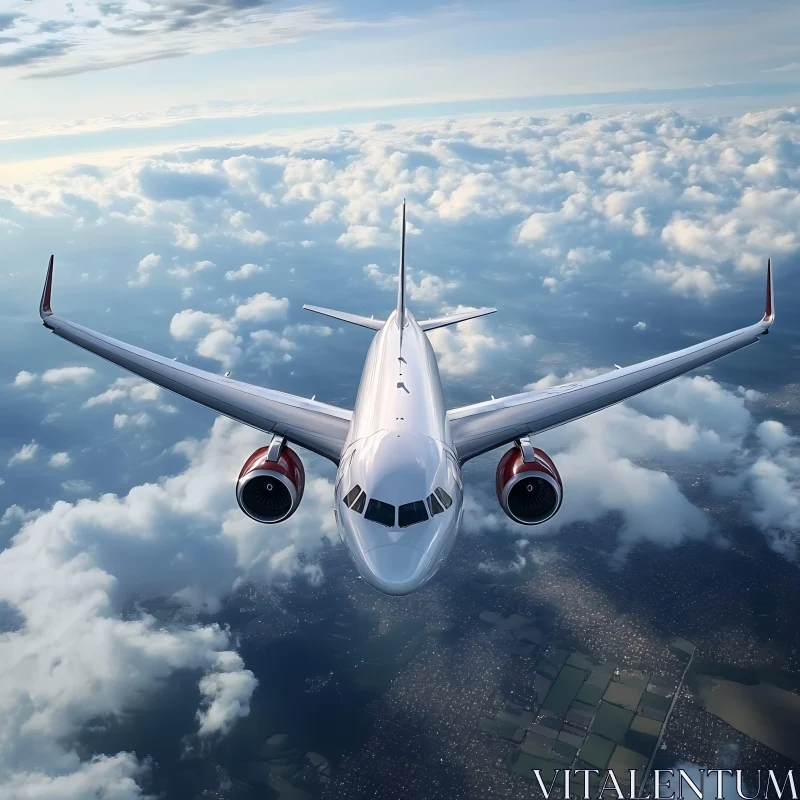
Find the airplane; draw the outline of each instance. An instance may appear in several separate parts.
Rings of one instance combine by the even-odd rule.
[[[361,577],[374,588],[388,595],[406,595],[418,589],[431,579],[453,546],[464,514],[462,465],[482,453],[511,444],[498,463],[495,482],[498,504],[511,519],[524,525],[539,525],[556,515],[563,501],[563,482],[551,457],[534,444],[531,436],[604,409],[760,340],[775,320],[771,260],[767,262],[766,310],[760,322],[672,353],[583,380],[502,397],[450,410],[445,405],[437,362],[427,332],[496,312],[494,308],[479,308],[418,321],[407,307],[405,265],[406,210],[403,202],[397,306],[385,321],[307,304],[304,309],[374,331],[353,410],[346,409],[210,373],[119,341],[55,315],[50,307],[54,260],[51,255],[40,306],[42,324],[56,335],[119,366],[132,373],[273,437],[248,457],[236,480],[236,499],[243,513],[259,523],[274,524],[288,519],[301,503],[305,482],[304,466],[290,443],[325,457],[338,466],[334,486],[334,510],[338,531]]]

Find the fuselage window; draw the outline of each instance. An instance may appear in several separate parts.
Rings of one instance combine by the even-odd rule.
[[[363,490],[351,507],[353,511],[360,514],[364,509],[366,501],[366,494]]]
[[[344,499],[344,504],[349,507],[351,507],[353,503],[362,491],[360,485],[355,485],[347,494]]]
[[[435,491],[436,495],[441,502],[445,509],[449,508],[452,504],[452,499],[448,493],[442,488],[438,487]]]
[[[426,512],[424,502],[420,500],[405,504],[399,506],[398,513],[398,525],[402,528],[427,520],[428,516]]]
[[[373,521],[388,527],[394,526],[395,522],[395,506],[372,498],[369,501],[365,515],[366,519]]]
[[[430,510],[432,516],[445,512],[443,507],[437,498],[435,494],[430,494],[427,499]]]

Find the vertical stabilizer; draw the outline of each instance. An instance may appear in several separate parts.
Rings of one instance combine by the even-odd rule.
[[[397,307],[397,313],[396,317],[398,326],[402,329],[405,323],[405,246],[406,224],[406,207],[403,199],[402,216],[401,245],[398,294]]]

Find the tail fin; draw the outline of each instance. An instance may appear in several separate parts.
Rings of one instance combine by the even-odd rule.
[[[406,222],[406,204],[404,198],[402,209],[401,253],[400,259],[399,280],[397,306],[397,313],[396,317],[398,326],[402,331],[405,323],[405,248]]]

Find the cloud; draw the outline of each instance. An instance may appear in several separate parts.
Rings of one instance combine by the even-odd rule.
[[[109,405],[122,400],[129,400],[137,403],[144,402],[152,402],[160,400],[163,392],[161,388],[143,379],[136,377],[122,377],[115,380],[105,392],[90,398],[84,403],[84,408],[89,408],[104,405]]]
[[[169,275],[173,277],[184,279],[188,278],[197,273],[206,271],[215,267],[214,262],[207,260],[196,261],[193,266],[182,266],[177,264],[168,270]],[[173,258],[174,263],[177,259]]]
[[[392,239],[387,233],[376,226],[356,225],[350,225],[345,232],[340,235],[336,241],[341,247],[356,249],[387,247],[392,243]]]
[[[194,197],[214,197],[223,192],[227,186],[227,180],[222,176],[208,172],[194,171],[187,169],[169,169],[152,166],[145,166],[139,173],[138,177],[142,192],[147,197],[155,201],[178,200],[187,200]]]
[[[8,466],[13,466],[17,464],[24,463],[31,461],[35,458],[36,454],[39,449],[39,444],[32,440],[30,443],[22,446],[19,451],[12,455],[8,462]]]
[[[13,383],[14,386],[21,387],[27,386],[35,381],[37,376],[35,374],[25,370],[18,372]]]
[[[775,420],[766,420],[758,425],[755,432],[760,442],[768,451],[773,452],[790,446],[795,440],[783,424]]]
[[[237,270],[230,270],[225,273],[225,279],[230,281],[237,280],[244,280],[249,278],[256,274],[263,272],[265,268],[252,263],[245,263]]]
[[[252,296],[237,306],[232,316],[228,320],[217,314],[188,309],[175,313],[170,324],[170,334],[177,340],[197,340],[196,351],[201,356],[218,361],[227,370],[231,369],[239,360],[242,354],[241,346],[242,340],[237,331],[240,325],[257,322],[262,323],[284,318],[288,312],[289,302],[287,298],[277,298],[266,291]]]
[[[172,227],[174,232],[176,246],[189,250],[194,250],[198,248],[200,244],[200,236],[196,233],[192,232],[185,224],[179,223],[174,223]]]
[[[664,261],[660,261],[654,267],[646,269],[644,274],[656,283],[668,285],[671,291],[676,294],[707,299],[721,287],[720,279],[714,272],[700,266],[690,267],[678,262],[673,265],[667,265]]]
[[[139,63],[235,48],[261,46],[291,41],[326,30],[342,30],[381,23],[336,18],[326,9],[311,6],[282,9],[275,8],[270,0],[249,0],[245,1],[213,0],[200,4],[187,4],[173,0],[163,3],[136,3],[123,0],[117,3],[93,4],[74,3],[67,8],[54,8],[42,0],[26,2],[25,15],[16,15],[14,31],[18,44],[2,56],[0,67],[28,67],[20,72],[27,77],[49,77],[70,75]]]
[[[445,293],[459,286],[459,282],[454,280],[445,280],[436,275],[424,272],[420,273],[418,278],[409,270],[406,275],[406,285],[408,296],[412,301],[425,302],[434,302],[440,300]],[[384,273],[377,264],[371,263],[363,267],[363,271],[367,278],[381,289],[397,291],[398,275]]]
[[[61,487],[69,494],[77,494],[86,495],[91,489],[91,485],[88,481],[81,479],[70,479],[61,483]]]
[[[0,68],[22,67],[34,64],[38,62],[46,62],[67,52],[73,47],[69,42],[50,39],[39,43],[15,48],[9,52],[0,53]]]
[[[277,298],[267,292],[262,292],[247,299],[247,301],[236,308],[233,319],[237,321],[253,321],[264,322],[285,317],[289,307],[289,300],[285,298]]]
[[[0,14],[0,31],[4,31],[7,30],[13,26],[15,21],[18,19],[19,15],[15,13],[4,12]]]
[[[135,414],[124,414],[126,413],[115,414],[113,420],[113,427],[116,429],[122,429],[130,427],[145,427],[151,422],[149,415],[145,412],[139,412]]]
[[[47,787],[48,796],[74,797],[117,788],[119,797],[135,797],[148,766],[129,752],[82,762],[69,745],[83,725],[98,717],[124,714],[180,669],[200,671],[196,734],[203,738],[227,734],[237,719],[247,714],[255,682],[226,631],[214,625],[155,618],[143,612],[122,614],[130,597],[169,597],[211,612],[241,579],[272,582],[307,575],[309,580],[320,580],[319,568],[300,559],[301,552],[312,553],[324,535],[333,540],[332,481],[319,475],[320,458],[303,454],[307,477],[306,493],[297,514],[264,537],[264,528],[242,514],[234,499],[232,480],[249,454],[265,442],[263,434],[220,417],[204,439],[183,441],[174,451],[186,459],[185,469],[170,477],[134,487],[124,496],[108,494],[71,503],[61,501],[41,513],[8,515],[7,523],[22,526],[0,557],[0,600],[14,607],[26,624],[0,638],[0,661],[5,664],[0,699],[4,722],[0,737],[5,787]]]
[[[145,285],[149,282],[152,271],[160,264],[161,256],[154,253],[150,253],[142,258],[139,262],[137,267],[136,278],[128,281],[128,286],[141,286]]]
[[[176,340],[187,340],[206,334],[210,331],[230,328],[230,323],[219,315],[190,309],[185,309],[175,314],[170,323],[170,333]]]
[[[238,655],[230,651],[218,654],[215,670],[202,678],[198,686],[203,697],[202,707],[197,711],[198,732],[201,737],[208,737],[215,734],[227,734],[239,718],[246,717],[249,713],[249,702],[257,683],[252,672],[244,669],[244,663]]]
[[[204,357],[219,361],[222,366],[229,369],[238,361],[241,355],[241,338],[230,331],[225,329],[219,329],[209,333],[198,342],[195,352]]]
[[[800,251],[800,192],[792,177],[797,169],[793,140],[796,112],[780,109],[728,119],[698,118],[661,110],[635,114],[520,116],[497,120],[465,119],[411,122],[378,132],[372,126],[333,131],[323,146],[312,133],[287,134],[270,141],[269,149],[259,144],[186,149],[176,154],[139,157],[97,173],[43,175],[32,184],[0,186],[0,194],[17,212],[35,217],[74,215],[78,207],[102,220],[147,225],[168,235],[175,246],[190,250],[219,245],[221,236],[247,247],[260,246],[272,231],[314,228],[317,248],[332,244],[351,249],[397,247],[401,197],[409,197],[409,234],[425,229],[430,237],[443,237],[469,219],[469,231],[508,249],[508,264],[518,264],[547,291],[562,294],[589,275],[620,284],[623,291],[648,292],[654,284],[682,296],[703,300],[740,287],[742,277],[763,269],[767,254],[785,259]],[[428,277],[420,270],[409,290],[422,298],[445,298],[450,278]],[[279,236],[281,246],[311,241],[298,232],[296,237]],[[191,268],[175,268],[182,278],[190,278]],[[387,286],[390,279],[370,274]],[[254,262],[246,254],[240,264]]]
[[[49,462],[50,466],[57,468],[62,468],[71,465],[71,458],[67,452],[57,452],[51,456]]]
[[[800,62],[791,62],[774,68],[763,70],[761,71],[765,73],[786,72],[800,70]]]
[[[635,324],[634,323],[633,329],[637,331],[642,331],[646,330],[647,326],[645,322],[641,321],[640,321]]]
[[[391,275],[382,272],[379,266],[373,262],[363,267],[363,271],[367,278],[381,289],[397,291],[398,274]]]
[[[271,239],[267,234],[262,231],[257,229],[251,230],[249,226],[251,219],[250,215],[240,211],[236,211],[228,214],[229,229],[225,232],[231,236],[246,244],[253,245],[262,245]]]
[[[456,326],[436,329],[429,333],[430,341],[436,353],[441,374],[449,378],[464,378],[476,373],[486,365],[490,358],[509,349],[513,346],[526,347],[530,346],[536,338],[528,334],[516,334],[510,338],[502,338],[496,335],[490,334],[486,322],[480,318],[460,323]],[[450,307],[445,308],[444,313],[457,313],[474,309],[460,305],[454,308]]]
[[[82,384],[95,375],[95,371],[92,367],[79,366],[50,369],[46,371],[41,378],[44,383],[53,384],[69,383]]]

